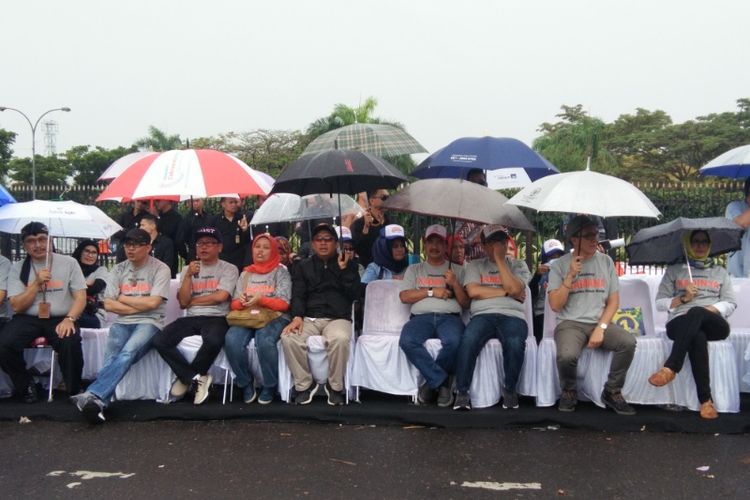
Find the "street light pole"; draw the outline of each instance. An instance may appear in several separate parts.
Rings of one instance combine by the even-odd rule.
[[[0,112],[7,110],[15,111],[25,118],[31,128],[32,134],[32,199],[36,200],[36,182],[35,153],[35,131],[42,118],[46,115],[52,112],[57,111],[70,112],[72,108],[66,107],[54,108],[42,113],[34,123],[30,119],[27,115],[18,109],[9,107],[0,106]]]

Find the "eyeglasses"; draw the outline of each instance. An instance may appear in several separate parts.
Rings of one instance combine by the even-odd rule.
[[[344,246],[343,249],[343,251],[348,252],[353,252],[355,248],[351,247]]]
[[[331,237],[317,237],[312,240],[315,242],[324,243],[328,243],[333,241],[335,239]]]
[[[145,244],[139,243],[131,241],[124,243],[124,246],[125,248],[136,249],[147,245]]]
[[[598,235],[599,236],[597,232],[592,232],[594,233],[589,233],[581,234],[579,237],[586,240],[590,241],[594,241],[598,239]]]
[[[197,243],[196,241],[196,246],[204,247],[209,246],[218,245],[218,242],[216,241],[198,241]]]
[[[38,245],[42,246],[47,244],[48,242],[48,236],[40,236],[36,238],[30,237],[23,240],[23,243],[28,245],[31,246]]]
[[[692,239],[691,244],[696,245],[709,245],[710,243],[710,241],[706,239],[701,239],[699,240],[693,240]]]
[[[379,196],[375,196],[370,199],[379,199],[383,201],[386,201],[389,197],[389,195],[383,195]]]

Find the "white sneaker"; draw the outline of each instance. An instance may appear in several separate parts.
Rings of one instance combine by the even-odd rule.
[[[211,385],[212,381],[212,375],[201,375],[196,381],[197,387],[194,400],[194,405],[199,405],[203,403],[208,397],[209,393],[209,389]]]
[[[171,387],[170,394],[174,397],[178,399],[184,397],[189,388],[189,386],[181,381],[178,377]]]

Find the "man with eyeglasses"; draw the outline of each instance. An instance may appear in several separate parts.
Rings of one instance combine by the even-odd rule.
[[[202,404],[208,397],[212,379],[208,371],[223,347],[228,325],[225,318],[229,311],[230,300],[238,279],[238,270],[231,264],[219,259],[222,246],[222,235],[214,227],[202,227],[195,232],[194,239],[198,259],[183,268],[180,278],[181,282],[177,297],[181,308],[186,310],[186,316],[179,318],[168,325],[153,338],[153,345],[177,377],[171,388],[171,395],[177,399],[182,398],[194,383],[196,387],[194,405]],[[201,335],[202,343],[193,361],[189,363],[176,347],[186,336]]]
[[[15,316],[4,328],[0,337],[0,367],[10,376],[17,395],[26,403],[38,402],[38,395],[31,375],[27,370],[22,351],[28,347],[35,338],[44,337],[49,345],[57,352],[64,381],[69,394],[76,394],[80,391],[83,360],[80,331],[77,321],[86,306],[86,284],[80,267],[73,257],[49,252],[49,232],[46,226],[39,222],[31,222],[21,229],[21,238],[27,255],[25,259],[14,263],[9,273],[7,293]]]
[[[348,251],[337,256],[337,233],[329,224],[320,224],[313,229],[312,238],[313,256],[296,263],[293,272],[290,314],[294,319],[283,329],[281,339],[286,361],[293,375],[296,393],[295,404],[309,404],[319,388],[310,371],[307,355],[307,338],[312,335],[323,335],[329,366],[328,379],[324,387],[330,405],[342,405],[345,401],[344,380],[349,354],[352,328],[351,317],[352,303],[361,296],[360,277]]]
[[[557,314],[557,324],[554,335],[557,352],[557,365],[562,392],[558,407],[560,411],[569,412],[574,411],[577,403],[577,374],[578,360],[584,347],[605,349],[613,352],[609,374],[601,396],[602,403],[621,415],[634,415],[635,411],[625,400],[621,393],[628,369],[633,359],[636,343],[634,336],[611,321],[619,307],[619,283],[613,260],[607,255],[598,251],[598,227],[595,220],[585,215],[578,215],[569,222],[566,235],[572,244],[573,252],[565,254],[550,266],[548,293],[550,306]]]
[[[104,409],[108,406],[118,384],[128,371],[150,348],[152,339],[164,326],[165,314],[165,301],[169,298],[170,270],[168,266],[150,255],[152,238],[140,228],[128,230],[124,242],[127,260],[113,267],[104,295],[103,304],[105,309],[118,315],[116,322],[110,326],[103,365],[96,379],[83,394],[71,397],[72,401],[91,424],[105,422]]]
[[[353,242],[356,253],[359,257],[359,261],[362,266],[367,267],[372,260],[372,247],[380,232],[380,228],[385,226],[391,223],[387,213],[382,205],[389,197],[387,189],[378,189],[368,193],[368,207],[363,216],[352,223],[351,228]]]

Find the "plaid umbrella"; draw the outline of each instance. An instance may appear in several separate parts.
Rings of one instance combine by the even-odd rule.
[[[319,136],[308,145],[303,154],[307,155],[324,151],[340,149],[355,150],[370,153],[382,157],[390,157],[408,154],[427,152],[413,137],[403,130],[391,125],[390,124],[353,124],[336,129]]]

